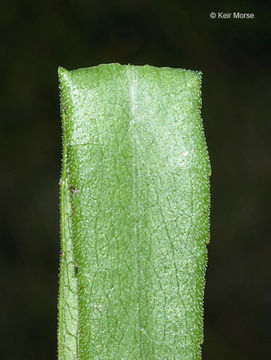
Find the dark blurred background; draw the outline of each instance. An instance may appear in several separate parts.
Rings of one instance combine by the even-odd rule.
[[[71,69],[113,62],[167,66],[203,71],[203,118],[212,166],[212,192],[211,233],[205,302],[205,339],[203,349],[203,360],[231,360],[271,359],[271,291],[270,190],[271,163],[270,154],[270,86],[271,82],[270,65],[270,6],[268,1],[224,1],[223,6],[213,5],[209,0],[198,4],[190,2],[184,6],[180,0],[163,2],[143,0],[109,1],[30,1],[1,1],[1,133],[1,197],[0,282],[1,359],[19,360],[45,360],[56,359],[56,347],[59,241],[59,197],[58,184],[61,166],[61,128],[57,72],[58,65]],[[255,14],[255,20],[211,20],[210,11],[251,12]]]

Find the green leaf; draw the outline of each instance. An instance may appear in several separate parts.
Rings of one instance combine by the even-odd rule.
[[[59,320],[59,359],[73,359],[88,360],[93,359],[140,360],[161,359],[197,360],[201,358],[201,344],[203,337],[203,298],[207,255],[206,244],[209,239],[209,178],[210,168],[200,112],[201,100],[201,73],[179,69],[110,64],[70,71],[59,68],[63,125],[63,168],[61,182],[61,221],[62,251],[60,277]]]

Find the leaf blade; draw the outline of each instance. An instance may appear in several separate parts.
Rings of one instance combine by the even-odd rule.
[[[209,182],[208,177],[209,163],[200,114],[200,88],[201,74],[179,69],[127,66],[111,64],[69,72],[61,81],[66,93],[63,102],[67,110],[66,135],[70,185],[74,190],[71,194],[73,234],[72,238],[75,261],[78,267],[79,354],[81,359],[127,359],[166,358],[199,359],[202,334],[202,305],[207,254],[205,245],[209,236]]]

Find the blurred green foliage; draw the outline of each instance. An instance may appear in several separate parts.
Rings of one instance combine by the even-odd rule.
[[[112,62],[178,67],[203,71],[203,118],[212,165],[212,224],[205,304],[205,342],[203,348],[203,360],[231,360],[270,359],[271,321],[271,299],[269,218],[271,161],[270,156],[270,52],[268,46],[271,37],[268,19],[270,4],[266,1],[226,1],[220,9],[209,1],[196,5],[192,2],[184,7],[179,0],[165,2],[144,0],[131,1],[32,1],[4,0],[1,4],[1,128],[0,133],[2,150],[1,175],[2,189],[0,217],[1,221],[0,263],[1,281],[1,354],[3,359],[17,360],[56,359],[56,334],[59,245],[59,205],[58,185],[61,157],[61,133],[57,75],[57,65],[70,69]],[[255,13],[255,20],[210,20],[210,11],[242,11]]]

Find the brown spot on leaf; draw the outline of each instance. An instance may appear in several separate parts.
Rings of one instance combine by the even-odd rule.
[[[75,194],[79,192],[79,191],[75,186],[71,185],[70,184],[70,189],[74,195]]]

